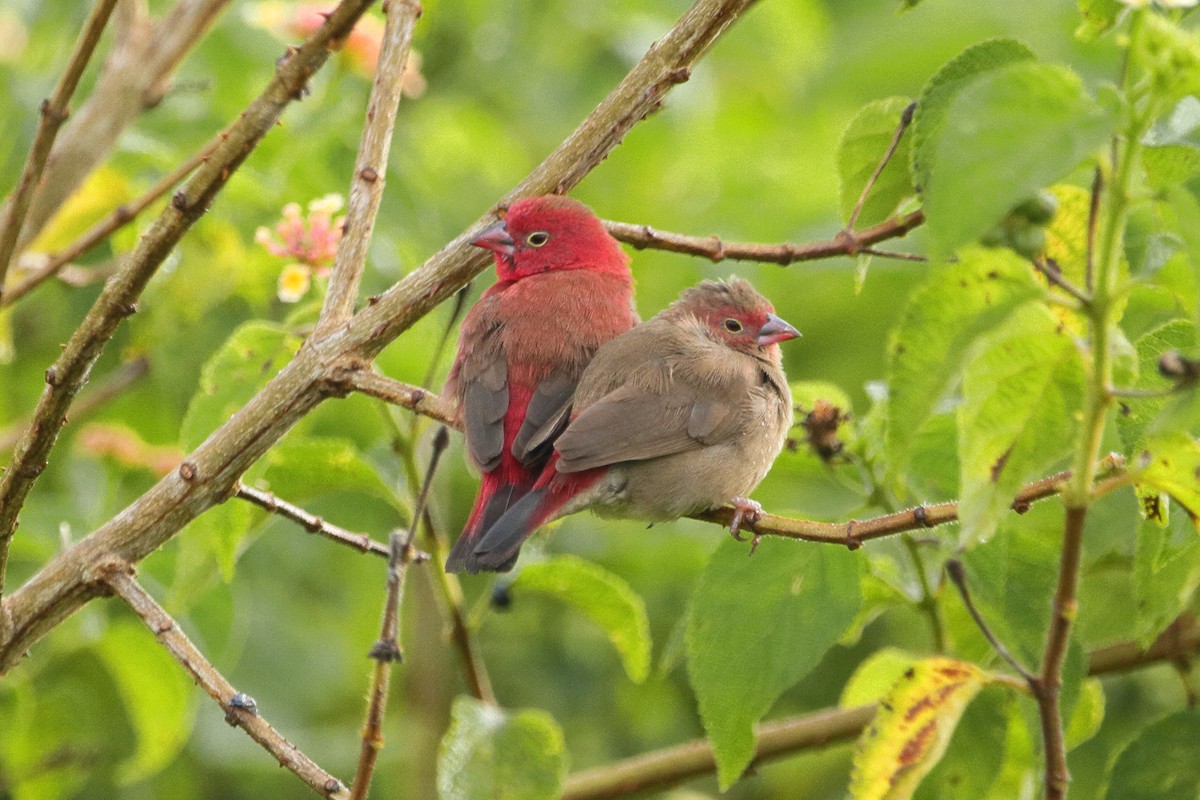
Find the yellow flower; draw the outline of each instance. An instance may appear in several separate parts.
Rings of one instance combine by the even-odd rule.
[[[311,278],[311,271],[308,266],[298,263],[292,263],[285,267],[279,276],[277,295],[282,302],[289,303],[294,303],[300,300],[307,292],[310,286]]]

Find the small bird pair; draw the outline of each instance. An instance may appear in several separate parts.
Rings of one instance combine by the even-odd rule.
[[[658,521],[672,519],[732,503],[736,521],[760,509],[745,496],[763,479],[782,447],[791,421],[791,399],[777,343],[801,335],[773,312],[772,305],[745,280],[705,281],[687,290],[669,307],[641,325],[634,310],[629,259],[587,206],[563,196],[541,196],[522,200],[510,206],[503,220],[472,242],[494,252],[498,280],[466,315],[446,391],[456,403],[470,459],[481,472],[481,485],[473,509],[445,567],[451,572],[508,571],[526,538],[543,523],[588,507],[603,515]]]

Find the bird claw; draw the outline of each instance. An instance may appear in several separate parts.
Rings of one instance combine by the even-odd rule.
[[[758,522],[763,510],[759,503],[744,497],[736,497],[731,500],[730,504],[734,510],[729,526],[730,533],[734,539],[740,542],[748,541],[741,534],[741,525],[748,523],[751,527]],[[759,536],[755,534],[751,552],[756,547]]]

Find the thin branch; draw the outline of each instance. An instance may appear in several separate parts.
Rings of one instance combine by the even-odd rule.
[[[449,403],[431,391],[395,380],[364,369],[351,371],[348,376],[349,388],[384,401],[390,404],[409,409],[452,427],[458,428],[454,412]]]
[[[91,566],[116,552],[134,563],[157,549],[193,519],[228,496],[239,477],[302,417],[329,397],[349,392],[344,372],[357,362],[362,369],[388,344],[489,265],[488,256],[469,242],[497,218],[490,212],[468,226],[457,238],[355,315],[348,325],[327,337],[310,337],[295,357],[250,400],[185,459],[180,469],[166,476],[116,516],[51,561],[0,605],[0,675],[19,662],[29,647],[97,594],[89,579]],[[496,207],[526,196],[569,190],[601,162],[634,126],[659,107],[670,88],[688,79],[691,67],[754,0],[697,0],[580,126]],[[0,534],[8,528],[6,497],[13,490],[0,488]],[[331,23],[343,34],[349,21],[344,5],[335,10]],[[293,53],[281,63],[289,71],[297,59]],[[319,32],[322,44],[329,40],[325,32]],[[203,175],[215,157],[201,169]]]
[[[150,630],[197,684],[220,705],[229,724],[241,728],[285,767],[321,796],[345,800],[349,794],[344,784],[323,769],[282,736],[259,714],[253,700],[235,689],[188,638],[171,617],[134,578],[131,566],[122,562],[109,562],[100,568],[101,579],[142,619]]]
[[[946,572],[958,590],[966,608],[979,629],[998,654],[1023,678],[1031,690],[1037,692],[1037,678],[1024,665],[1019,662],[991,630],[974,603],[967,586],[963,563],[957,559],[951,559],[945,563]]]
[[[670,787],[695,777],[715,772],[716,768],[710,745],[706,739],[700,739],[584,770],[567,777],[562,800],[607,800]],[[873,719],[874,705],[852,709],[829,709],[762,724],[756,728],[757,737],[756,764],[856,738]],[[1131,641],[1100,648],[1089,655],[1089,676],[1108,675],[1162,662],[1172,661],[1200,650],[1200,624],[1194,619],[1180,619],[1158,638],[1154,644],[1144,649]]]
[[[17,245],[36,188],[41,178],[59,129],[69,116],[69,103],[116,4],[116,0],[97,0],[63,72],[50,97],[42,103],[40,123],[15,192],[8,202],[3,220],[0,224],[0,299],[3,298],[8,269],[17,249]]]
[[[1097,228],[1100,212],[1100,204],[1104,186],[1103,171],[1098,165],[1095,170],[1090,194],[1089,211],[1087,223],[1085,281],[1086,290],[1090,293],[1094,290],[1094,279],[1095,245]]]
[[[81,395],[73,410],[73,418],[78,420],[115,399],[150,371],[150,361],[143,357],[124,364],[102,379]],[[0,452],[8,451],[18,442],[27,423],[20,423],[0,433]]]
[[[427,507],[428,494],[440,459],[450,442],[447,430],[443,425],[435,436],[427,470],[415,503],[413,517],[408,531],[402,538],[399,531],[393,531],[390,537],[390,551],[386,595],[379,639],[371,649],[369,655],[375,662],[372,678],[366,722],[362,732],[362,748],[351,790],[351,800],[364,800],[368,793],[378,755],[383,746],[382,725],[385,712],[392,664],[402,660],[402,652],[399,641],[399,611],[404,589],[404,580],[408,565],[421,555],[412,547],[416,532]]]
[[[329,58],[331,44],[347,34],[372,0],[344,0],[300,49],[292,51],[279,62],[272,82],[231,127],[211,157],[180,190],[107,285],[65,347],[58,361],[47,370],[45,388],[29,428],[18,444],[11,465],[0,477],[0,592],[2,596],[9,544],[17,526],[18,514],[35,481],[47,465],[50,452],[67,417],[69,407],[99,355],[123,319],[136,312],[136,304],[146,284],[184,234],[208,208],[233,173],[277,121],[285,108],[301,95],[310,77]]]
[[[899,122],[888,147],[865,184],[845,226],[846,231],[853,231],[871,190],[886,167],[893,157],[907,128],[911,125],[916,107],[916,102],[912,102],[903,111]]]
[[[32,273],[10,287],[6,293],[0,294],[0,308],[14,303],[42,283],[55,276],[71,262],[103,241],[118,229],[131,222],[148,207],[164,195],[208,158],[219,144],[219,139],[214,139],[184,163],[162,178],[140,197],[131,202],[120,205],[106,217],[95,224],[63,250],[50,256]]]
[[[1063,290],[1077,300],[1085,307],[1090,306],[1093,300],[1088,292],[1076,286],[1064,276],[1059,265],[1053,260],[1039,257],[1031,260],[1033,265],[1049,282]]]
[[[367,252],[384,188],[393,129],[401,94],[402,81],[416,23],[422,12],[421,4],[415,0],[391,0],[385,7],[387,18],[379,57],[354,171],[343,231],[354,235],[344,237],[338,249],[327,292],[316,331],[323,334],[342,325],[352,317],[367,256]]]
[[[851,256],[864,252],[874,244],[903,236],[924,222],[924,213],[918,210],[899,218],[890,219],[857,233],[842,231],[831,239],[805,244],[769,244],[734,242],[726,242],[716,236],[700,237],[657,230],[647,225],[610,221],[603,222],[610,235],[638,249],[648,248],[704,257],[716,263],[728,259],[772,263],[787,266],[793,263],[818,260],[839,256]],[[883,257],[898,257],[894,253],[878,252]]]
[[[234,496],[258,506],[269,512],[280,516],[297,524],[309,533],[318,534],[330,540],[366,553],[387,558],[390,552],[389,547],[376,541],[366,534],[352,532],[326,521],[320,517],[281,499],[269,492],[261,490],[239,483],[236,488]]]

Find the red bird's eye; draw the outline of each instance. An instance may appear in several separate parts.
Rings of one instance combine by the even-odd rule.
[[[529,234],[526,240],[528,244],[534,247],[540,247],[547,243],[549,239],[549,234],[543,231],[540,231]]]
[[[743,329],[743,325],[738,320],[731,318],[724,319],[723,325],[726,330],[732,333],[740,333]]]

